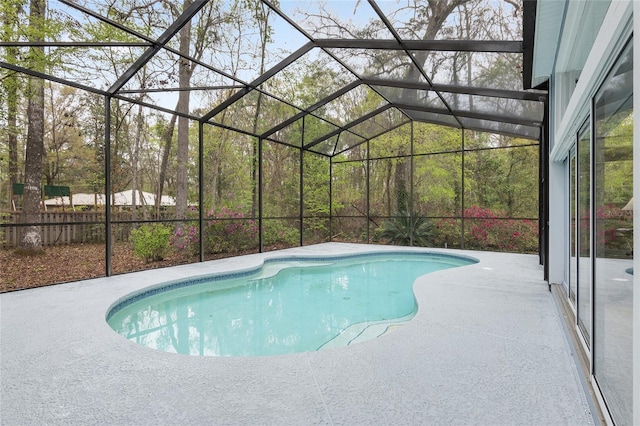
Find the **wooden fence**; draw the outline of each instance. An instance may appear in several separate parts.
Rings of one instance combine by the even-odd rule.
[[[41,212],[41,236],[43,246],[105,242],[106,223],[105,212]],[[20,212],[2,213],[0,231],[0,247],[5,248],[18,247],[24,226],[20,225]],[[128,239],[132,223],[112,224],[112,233],[115,241],[124,241]],[[112,222],[132,220],[131,212],[117,212],[112,214]]]
[[[48,246],[78,243],[100,242],[105,240],[105,212],[67,212],[63,213],[57,212],[42,212],[41,217],[41,236],[43,245]],[[3,225],[0,229],[0,240],[4,248],[18,247],[24,226],[20,226],[20,213],[11,212],[3,214],[2,221]]]

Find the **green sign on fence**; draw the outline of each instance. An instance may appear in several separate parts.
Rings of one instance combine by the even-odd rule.
[[[70,186],[64,186],[44,185],[44,192],[45,196],[49,197],[66,196],[70,196]],[[24,195],[24,183],[14,183],[12,188],[14,195]]]
[[[13,194],[16,195],[23,195],[24,191],[24,184],[20,183],[13,183],[13,188],[12,186]]]
[[[44,189],[45,196],[50,197],[66,196],[70,196],[70,187],[66,186],[60,186],[46,185],[45,184]]]

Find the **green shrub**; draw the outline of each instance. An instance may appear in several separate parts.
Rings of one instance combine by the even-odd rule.
[[[388,220],[383,223],[382,229],[377,232],[379,239],[392,245],[410,246],[413,241],[413,246],[427,247],[434,236],[434,224],[429,220],[420,216],[416,213],[411,218],[406,212],[399,212],[401,216]]]
[[[266,246],[274,246],[291,247],[299,245],[300,231],[299,227],[290,225],[281,221],[273,220],[271,221],[267,221],[264,226],[263,237],[263,244]]]
[[[143,225],[131,231],[129,239],[133,245],[134,253],[139,257],[144,259],[148,263],[154,261],[162,261],[168,252],[170,238],[172,231],[171,227],[157,223]]]

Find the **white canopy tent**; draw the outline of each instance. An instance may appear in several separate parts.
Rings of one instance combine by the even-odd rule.
[[[77,193],[70,196],[56,197],[48,199],[44,201],[45,206],[51,207],[74,206],[105,206],[105,195],[100,193]],[[133,190],[127,190],[112,194],[112,206],[133,206]],[[156,198],[155,194],[143,191],[136,190],[136,206],[143,206],[147,205],[154,206]],[[161,206],[175,206],[175,198],[167,195],[162,195],[160,203]]]

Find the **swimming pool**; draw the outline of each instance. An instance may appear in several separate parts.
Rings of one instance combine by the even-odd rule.
[[[162,351],[201,356],[258,356],[310,351],[351,344],[377,337],[385,332],[389,327],[410,319],[418,310],[411,286],[418,277],[434,271],[476,263],[474,259],[436,253],[414,252],[386,252],[333,257],[269,259],[258,269],[173,282],[132,295],[116,303],[107,314],[107,321],[113,330],[135,343]]]

